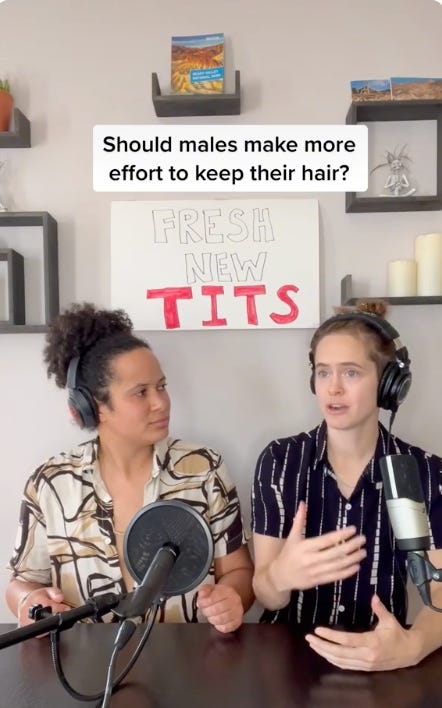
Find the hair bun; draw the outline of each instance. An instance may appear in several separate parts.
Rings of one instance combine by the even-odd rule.
[[[372,300],[368,301],[364,300],[359,300],[354,306],[342,306],[333,308],[335,314],[345,314],[362,312],[363,313],[374,314],[381,318],[384,318],[388,310],[388,305],[386,301],[382,300]]]
[[[367,301],[361,300],[356,303],[356,311],[370,314],[374,314],[381,318],[385,318],[385,316],[388,310],[388,304],[383,300],[375,300]]]

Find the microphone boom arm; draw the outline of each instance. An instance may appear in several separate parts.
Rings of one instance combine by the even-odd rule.
[[[3,634],[0,637],[0,650],[7,647],[21,642],[30,638],[56,630],[61,631],[71,628],[76,622],[89,617],[98,617],[108,612],[117,606],[121,600],[121,596],[111,593],[106,594],[90,599],[83,605],[74,609],[50,615],[29,625],[24,626]]]

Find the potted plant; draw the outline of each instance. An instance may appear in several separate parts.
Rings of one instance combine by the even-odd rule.
[[[13,101],[12,94],[11,96],[9,81],[0,79],[0,132],[4,132],[9,130],[10,123],[12,111]]]

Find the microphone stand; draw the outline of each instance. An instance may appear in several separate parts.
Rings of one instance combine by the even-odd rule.
[[[151,605],[149,616],[146,626],[140,641],[127,665],[120,673],[114,681],[112,681],[113,670],[117,653],[122,649],[132,636],[137,626],[137,622],[126,616],[123,610],[119,613],[120,619],[124,619],[120,627],[114,643],[114,648],[107,677],[106,690],[90,696],[77,691],[68,683],[61,665],[59,650],[59,642],[60,632],[69,629],[79,621],[88,618],[96,619],[120,606],[129,609],[131,600],[137,591],[122,596],[111,593],[107,593],[87,601],[84,606],[52,615],[50,607],[36,606],[29,611],[38,620],[31,624],[0,635],[0,650],[37,636],[49,633],[50,637],[52,660],[58,677],[64,689],[75,699],[85,701],[94,701],[101,700],[104,696],[103,708],[108,705],[112,692],[121,682],[133,667],[141,652],[151,632],[161,601],[159,595]],[[141,604],[137,596],[137,605]],[[150,608],[146,607],[143,614]]]
[[[409,551],[407,555],[408,567],[408,571],[411,579],[418,589],[420,596],[425,605],[437,612],[442,612],[442,608],[438,608],[432,604],[429,582],[433,581],[438,582],[442,582],[442,569],[436,569],[430,561],[425,550],[418,551]]]
[[[77,622],[90,617],[97,618],[117,607],[121,600],[121,597],[113,593],[107,593],[92,599],[88,599],[85,605],[60,613],[52,614],[49,608],[43,608],[37,605],[34,611],[37,618],[43,616],[43,619],[38,619],[32,624],[22,627],[17,628],[0,636],[0,650],[37,636],[55,631],[58,633],[70,628]]]
[[[140,584],[133,592],[120,596],[112,593],[108,593],[89,600],[83,606],[52,615],[50,607],[36,606],[30,609],[30,616],[37,620],[32,624],[9,632],[0,637],[0,649],[4,648],[42,634],[50,633],[51,651],[54,666],[59,679],[64,689],[75,699],[85,701],[96,701],[103,698],[102,708],[107,707],[113,691],[125,677],[138,658],[149,636],[162,600],[162,590],[179,554],[179,550],[173,543],[166,543],[157,551]],[[70,629],[76,622],[91,617],[96,619],[112,610],[122,623],[117,634],[109,664],[105,690],[97,694],[88,695],[77,692],[68,682],[61,665],[59,650],[59,632]],[[144,616],[150,608],[150,612],[147,624],[141,639],[126,668],[113,681],[113,675],[117,654],[131,638],[138,624],[133,618]]]

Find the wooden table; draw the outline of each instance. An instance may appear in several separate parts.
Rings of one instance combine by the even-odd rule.
[[[246,624],[236,634],[223,636],[206,624],[184,625],[156,625],[137,663],[111,701],[112,708],[329,708],[347,706],[351,708],[431,708],[442,704],[442,650],[434,654],[417,667],[382,673],[344,672],[333,667],[312,652],[304,640],[294,638],[285,626]],[[58,708],[77,706],[97,706],[96,702],[82,703],[71,698],[64,690],[59,682],[52,664],[48,637],[41,639],[32,639],[0,651],[0,708]],[[62,660],[67,676],[77,690],[87,693],[99,692],[103,687],[116,625],[78,624],[61,634]],[[122,659],[128,658],[130,649],[139,633],[139,628],[129,647],[124,648]],[[13,625],[0,625],[0,633],[10,630]]]

